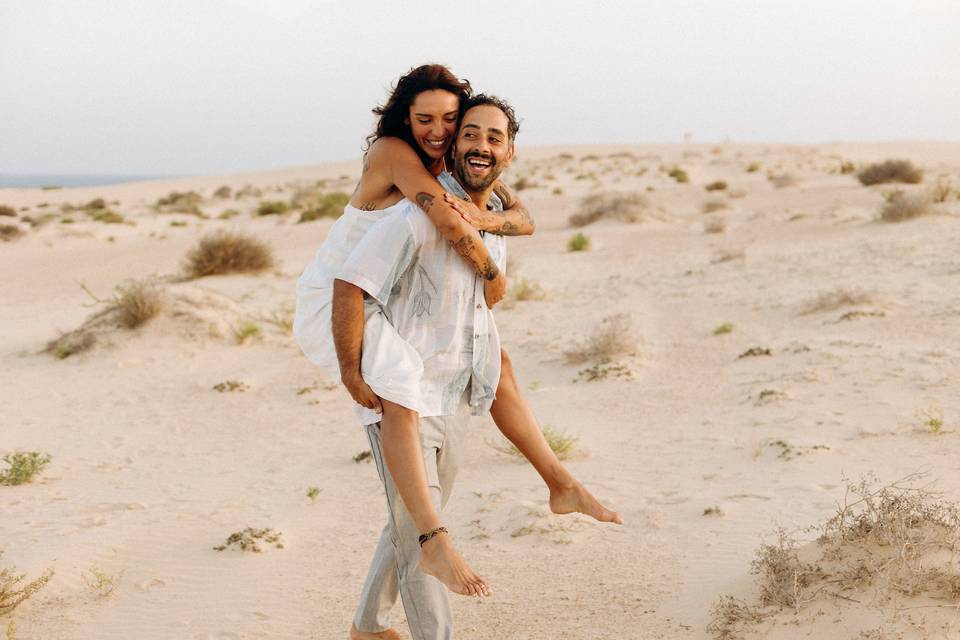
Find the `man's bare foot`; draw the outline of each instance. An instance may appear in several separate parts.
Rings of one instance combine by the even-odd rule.
[[[582,513],[602,522],[610,522],[623,525],[623,521],[619,514],[606,508],[578,481],[574,480],[572,485],[551,490],[549,501],[551,511],[556,514],[566,514],[576,512]]]
[[[419,567],[422,572],[434,577],[455,593],[462,595],[489,596],[490,591],[484,580],[475,574],[460,554],[456,551],[448,534],[442,533],[428,540],[422,545]]]
[[[353,623],[350,630],[350,640],[404,640],[400,633],[393,629],[389,629],[379,632],[360,632]]]

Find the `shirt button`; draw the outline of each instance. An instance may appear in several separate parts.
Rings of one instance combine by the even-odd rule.
[[[474,338],[479,340],[480,336],[479,334],[475,334]]]
[[[478,303],[476,306],[477,309],[481,309],[481,304]]]

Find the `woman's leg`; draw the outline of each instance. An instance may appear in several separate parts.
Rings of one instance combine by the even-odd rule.
[[[511,362],[505,350],[501,350],[502,363],[500,380],[495,399],[490,411],[495,423],[505,437],[513,443],[535,468],[546,484],[550,493],[550,506],[553,513],[561,514],[579,512],[592,517],[599,521],[623,524],[619,515],[603,506],[563,465],[549,446],[532,411],[521,393],[515,378]]]
[[[420,533],[425,533],[441,526],[440,518],[430,494],[424,462],[419,429],[419,418],[417,413],[403,406],[381,399],[383,410],[381,422],[381,438],[383,458],[403,503]],[[438,579],[452,591],[462,595],[490,595],[485,581],[476,575],[454,547],[450,535],[440,533],[421,545],[420,570]]]

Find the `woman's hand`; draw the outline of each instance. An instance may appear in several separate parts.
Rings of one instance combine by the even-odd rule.
[[[496,228],[503,221],[497,216],[485,211],[480,210],[472,201],[459,199],[448,192],[443,193],[445,200],[469,224],[479,231],[489,231]]]

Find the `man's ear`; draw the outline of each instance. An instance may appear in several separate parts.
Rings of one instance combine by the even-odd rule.
[[[511,142],[507,153],[505,157],[504,164],[505,168],[510,166],[515,156],[515,146],[513,142]]]

